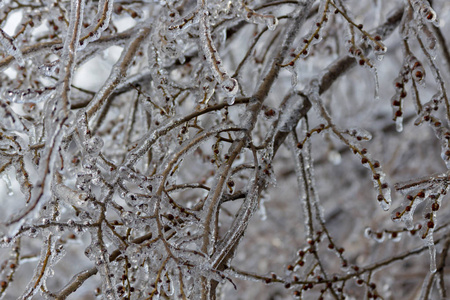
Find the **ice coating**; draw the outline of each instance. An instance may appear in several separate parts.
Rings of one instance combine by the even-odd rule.
[[[76,298],[85,293],[104,299],[208,299],[218,295],[225,299],[265,299],[269,294],[285,298],[344,298],[364,292],[366,298],[417,297],[429,270],[439,273],[449,230],[446,222],[450,158],[449,100],[445,81],[448,75],[443,37],[448,31],[444,0],[433,0],[433,11],[424,9],[429,2],[412,0],[398,8],[378,1],[223,1],[219,0],[123,2],[101,1],[42,2],[43,10],[29,0],[6,3],[1,12],[7,47],[14,45],[21,49],[24,65],[18,65],[18,55],[1,47],[0,71],[0,194],[3,204],[0,213],[0,246],[2,250],[0,298]],[[429,285],[429,297],[441,296],[439,275],[435,284]],[[381,101],[372,101],[373,85],[380,94]],[[395,132],[403,118],[403,132]]]
[[[25,63],[23,55],[20,49],[16,44],[12,37],[9,36],[6,32],[1,29],[0,30],[0,43],[2,47],[7,53],[15,58],[17,62],[20,66],[24,66]]]

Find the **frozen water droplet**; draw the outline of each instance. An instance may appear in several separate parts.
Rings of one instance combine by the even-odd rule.
[[[375,241],[379,243],[381,243],[385,240],[385,236],[386,236],[384,231],[381,232],[373,233],[372,236]]]
[[[374,51],[375,57],[376,55],[377,60],[382,61],[387,51],[387,47],[383,45],[384,46],[379,46],[377,45]]]
[[[103,145],[104,144],[102,139],[100,137],[96,136],[95,136],[90,139],[84,142],[84,145],[87,153],[92,154],[98,153],[102,149]]]
[[[7,91],[5,95],[6,99],[12,102],[17,102],[18,97],[18,93],[13,92],[15,91],[10,90],[8,91]]]
[[[121,215],[121,218],[124,224],[124,225],[131,226],[133,223],[135,219],[133,213],[128,211],[124,211]]]
[[[395,233],[391,233],[391,240],[394,242],[398,242],[400,241],[402,237],[402,233],[401,232],[397,232]]]
[[[109,300],[113,300],[116,299],[115,293],[113,289],[107,289],[104,294],[105,294],[105,299]]]
[[[46,277],[53,277],[54,275],[54,270],[52,268],[48,268],[46,274],[44,274],[48,276]]]
[[[235,102],[235,97],[227,97],[227,99],[226,100],[228,105],[233,105]]]
[[[380,201],[379,202],[379,203],[381,207],[384,211],[388,211],[390,208],[391,203],[390,198],[390,193],[389,191],[389,196],[386,196],[385,194],[384,200]]]
[[[38,68],[45,76],[49,77],[53,76],[57,74],[59,70],[59,60],[54,60],[56,61],[39,66]]]
[[[31,227],[28,232],[28,236],[32,238],[36,238],[38,235],[39,234],[39,230],[36,229],[38,228],[32,227]]]
[[[2,239],[1,247],[3,248],[10,247],[11,245],[14,241],[15,240],[10,237],[6,236],[5,235]]]
[[[276,27],[278,24],[278,19],[274,16],[270,15],[265,17],[265,22],[269,30],[274,31]]]
[[[364,284],[364,280],[360,279],[361,278],[356,277],[356,282],[357,286],[363,286]]]
[[[422,5],[419,10],[420,15],[426,20],[431,23],[435,23],[437,19],[437,15],[435,11],[433,10],[431,6],[422,4]]]
[[[77,225],[79,226],[76,226],[75,231],[75,233],[80,233],[84,232],[84,230],[82,226],[81,225]]]
[[[370,227],[367,227],[364,232],[364,236],[369,239],[373,238],[372,237],[372,231]]]
[[[228,95],[234,95],[238,92],[239,86],[237,80],[233,78],[226,78],[222,83],[222,87]]]

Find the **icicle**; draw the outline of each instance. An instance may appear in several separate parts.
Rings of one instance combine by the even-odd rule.
[[[437,269],[436,266],[436,248],[434,244],[427,246],[429,247],[430,259],[430,271],[431,273],[435,273]]]
[[[267,219],[267,213],[266,209],[265,204],[266,199],[263,197],[261,197],[259,205],[259,212],[258,210],[261,220],[264,221]]]
[[[14,194],[12,187],[11,181],[9,177],[9,175],[4,173],[2,177],[2,178],[6,185],[7,193],[8,196],[13,196]]]
[[[291,74],[291,87],[294,88],[297,86],[298,82],[298,76],[297,72],[295,68],[295,65],[291,66],[287,66],[286,68]]]
[[[435,219],[436,221],[436,213],[435,211],[431,212],[428,210],[426,210],[427,214],[431,215],[431,217],[430,221],[426,222],[424,226],[422,228],[422,233],[423,231],[422,237],[424,240],[425,246],[428,246],[429,250],[430,258],[430,272],[435,274],[436,270],[436,249],[433,236],[433,233],[436,226]],[[430,204],[428,207],[429,208]]]
[[[373,65],[370,67],[366,64],[369,69],[372,73],[374,77],[374,84],[375,82],[374,91],[374,100],[377,101],[379,100],[379,82],[378,73],[377,69],[375,65]]]
[[[398,132],[402,132],[403,130],[403,116],[397,116],[395,120],[396,127],[396,131]]]
[[[227,97],[226,100],[228,105],[230,105],[230,106],[234,104],[235,102],[236,97]]]

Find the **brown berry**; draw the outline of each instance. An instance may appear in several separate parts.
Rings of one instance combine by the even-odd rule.
[[[439,204],[437,203],[433,203],[432,206],[432,210],[435,211],[439,210]]]

